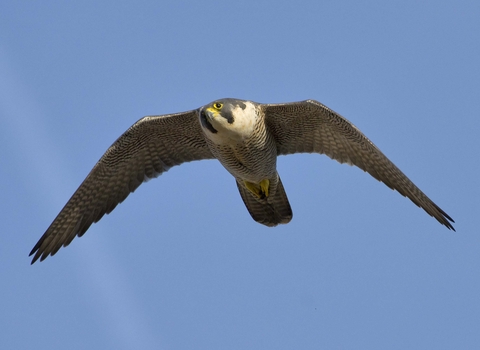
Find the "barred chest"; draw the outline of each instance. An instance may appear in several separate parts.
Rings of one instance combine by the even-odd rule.
[[[208,145],[214,155],[231,174],[235,177],[255,183],[258,183],[264,179],[273,177],[276,173],[276,167],[277,153],[276,144],[272,136],[268,134],[264,126],[256,128],[252,136],[246,139],[230,143],[217,144],[210,140],[206,140]]]

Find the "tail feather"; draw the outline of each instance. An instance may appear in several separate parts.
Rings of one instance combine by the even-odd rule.
[[[258,222],[267,226],[273,227],[279,224],[285,224],[291,221],[292,217],[292,211],[280,177],[277,174],[277,179],[270,180],[269,196],[262,199],[256,197],[246,188],[242,180],[237,179],[237,186],[243,201],[253,219]]]

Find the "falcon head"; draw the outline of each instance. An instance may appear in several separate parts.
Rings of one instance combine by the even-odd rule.
[[[241,141],[251,136],[254,130],[256,123],[259,118],[259,113],[258,104],[253,102],[228,98],[215,101],[200,108],[199,113],[201,125],[205,134],[209,139],[218,144],[229,143],[233,141]]]

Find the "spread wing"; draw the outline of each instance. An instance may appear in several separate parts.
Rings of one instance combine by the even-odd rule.
[[[349,121],[327,107],[314,100],[309,100],[294,103],[262,105],[267,126],[276,140],[278,153],[283,155],[297,153],[317,153],[324,154],[340,162],[355,165],[368,173],[378,180],[407,197],[418,206],[422,208],[430,215],[448,228],[454,230],[452,225],[453,219],[449,216],[431,200],[399,169],[358,129]]]
[[[30,255],[35,254],[32,260],[32,264],[38,259],[43,260],[50,255],[54,255],[62,246],[66,246],[77,236],[82,236],[92,224],[100,220],[104,214],[108,214],[144,181],[158,176],[172,167],[190,161],[214,158],[205,141],[198,119],[197,110],[182,113],[159,116],[150,116],[142,118],[117,139],[101,158],[55,219],[47,230],[31,251]]]

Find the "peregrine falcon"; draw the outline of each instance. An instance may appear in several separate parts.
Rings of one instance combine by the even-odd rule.
[[[41,262],[50,255],[54,255],[61,247],[69,245],[75,236],[82,236],[91,225],[109,213],[143,182],[160,175],[174,166],[191,161],[209,159],[217,159],[234,178],[244,204],[254,220],[267,226],[289,223],[292,218],[292,211],[276,167],[277,156],[298,153],[315,153],[324,154],[339,162],[357,166],[410,200],[447,228],[454,230],[452,225],[453,219],[432,201],[389,160],[361,131],[345,118],[317,101],[311,100],[291,103],[273,104],[261,104],[250,101],[227,98],[218,100],[197,109],[181,113],[143,117],[115,141],[100,159],[31,251],[30,256],[34,254],[32,265],[38,258]]]

